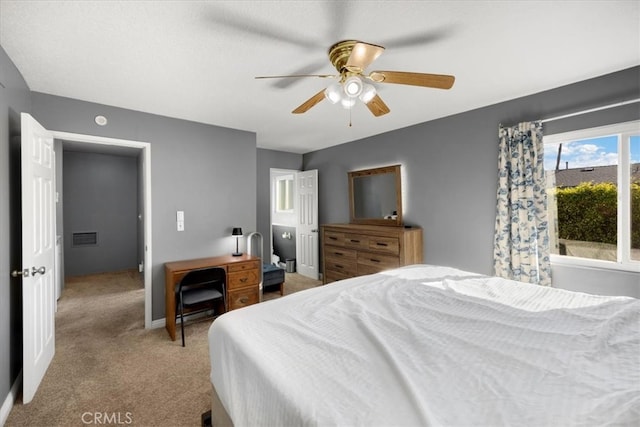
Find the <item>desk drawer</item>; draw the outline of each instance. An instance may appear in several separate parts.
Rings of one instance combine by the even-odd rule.
[[[258,286],[259,282],[258,271],[257,269],[252,269],[243,271],[229,272],[227,276],[227,289],[230,291],[234,289],[244,288],[252,286]]]
[[[259,289],[256,287],[254,288],[237,290],[228,292],[228,309],[232,310],[259,303]]]
[[[232,263],[228,264],[228,265],[227,269],[229,273],[250,270],[252,269],[257,270],[261,267],[259,261],[251,261],[249,262],[242,262]]]

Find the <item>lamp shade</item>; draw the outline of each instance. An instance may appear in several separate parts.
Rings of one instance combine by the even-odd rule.
[[[364,86],[362,92],[359,97],[359,98],[362,102],[366,104],[370,102],[375,96],[376,94],[376,90],[374,86],[369,84],[364,84]]]
[[[340,83],[336,83],[331,85],[325,90],[325,97],[333,104],[335,104],[340,101],[341,97],[341,91],[342,89]]]
[[[361,93],[363,89],[363,83],[359,77],[355,76],[351,76],[344,81],[343,88],[345,93],[348,97],[353,98],[358,97]]]
[[[240,227],[234,227],[232,231],[232,236],[241,236],[243,235],[242,230]]]

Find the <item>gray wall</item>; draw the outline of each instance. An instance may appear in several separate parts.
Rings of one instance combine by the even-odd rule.
[[[263,237],[263,254],[267,263],[270,263],[270,258],[271,246],[270,241],[271,237],[270,208],[270,169],[281,169],[302,170],[303,157],[301,154],[297,154],[273,150],[257,149],[257,203],[256,207],[257,217],[257,231],[261,233]]]
[[[319,169],[319,219],[321,224],[349,222],[347,171],[397,164],[402,164],[404,211],[405,223],[418,225],[424,228],[425,263],[446,265],[487,274],[493,273],[493,235],[495,219],[497,179],[498,126],[552,117],[638,97],[640,93],[640,66],[622,71],[521,98],[310,153],[304,155],[304,169]],[[589,269],[553,266],[554,285],[563,288],[580,288],[586,291],[639,296],[638,275],[608,271],[595,274]],[[545,124],[545,134],[551,134],[576,129],[632,120],[640,118],[638,103],[628,106]]]
[[[230,253],[235,245],[230,233],[233,225],[248,230],[256,229],[256,137],[254,133],[213,126],[34,92],[32,96],[33,115],[46,129],[147,142],[151,144],[152,218],[152,247],[153,265],[145,268],[152,268],[152,319],[164,318],[164,262]],[[176,231],[176,213],[179,209],[185,211],[185,232]],[[109,121],[108,126],[98,127],[94,121],[95,115],[105,115]]]
[[[21,75],[0,46],[0,404],[4,402],[22,367],[22,312],[21,283],[20,279],[11,278],[10,273],[13,269],[19,269],[21,264],[20,222],[20,155],[19,150],[20,112],[31,112],[30,91]]]
[[[137,230],[138,190],[138,161],[136,157],[132,157],[84,152],[64,151],[63,185],[64,217],[64,267],[66,276],[74,276],[131,269],[136,269],[138,262],[137,254],[138,240]],[[97,245],[73,245],[73,234],[77,232],[96,232],[98,239]]]

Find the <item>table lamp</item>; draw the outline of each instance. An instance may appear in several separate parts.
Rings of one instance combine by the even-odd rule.
[[[243,235],[242,230],[240,227],[234,227],[232,231],[232,236],[236,236],[236,250],[233,254],[232,252],[232,256],[241,256],[242,254],[243,253],[239,252],[238,242],[239,236],[241,236]]]

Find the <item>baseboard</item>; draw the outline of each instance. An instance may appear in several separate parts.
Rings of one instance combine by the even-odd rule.
[[[5,400],[0,408],[0,426],[4,426],[14,405],[14,404],[17,399],[20,387],[22,383],[22,372],[21,370],[14,383],[11,388],[10,391]]]
[[[151,325],[151,329],[164,328],[166,325],[166,320],[165,318],[161,318],[161,319],[152,320]]]

